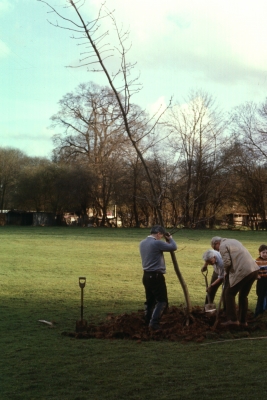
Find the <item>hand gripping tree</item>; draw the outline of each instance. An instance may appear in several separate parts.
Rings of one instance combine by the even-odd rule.
[[[68,17],[60,13],[50,4],[43,0],[37,0],[47,5],[52,13],[62,21],[66,25],[62,25],[49,21],[50,24],[58,28],[64,29],[72,32],[72,38],[78,41],[78,44],[86,48],[85,52],[81,53],[82,58],[78,67],[87,67],[88,71],[101,72],[106,76],[110,88],[114,94],[120,111],[120,117],[124,126],[126,134],[135,150],[144,167],[149,183],[153,199],[152,200],[157,216],[159,224],[164,225],[160,205],[162,194],[157,194],[152,175],[145,158],[141,141],[146,139],[155,129],[166,109],[162,111],[158,110],[149,120],[143,120],[143,136],[135,135],[135,126],[131,118],[134,105],[131,101],[133,95],[139,92],[142,88],[138,77],[133,78],[131,74],[135,64],[127,61],[126,56],[132,46],[126,47],[129,36],[129,31],[119,27],[113,13],[106,8],[105,3],[101,5],[96,19],[88,22],[82,14],[81,9],[85,4],[87,0],[66,0],[65,10],[67,15],[73,11],[73,17]],[[180,271],[176,257],[174,252],[170,252],[174,268],[183,290],[186,303],[186,324],[189,324],[191,313],[191,304],[187,286]],[[113,26],[115,35],[114,44],[110,44],[105,42],[110,34],[109,30],[101,32],[102,27],[101,22],[108,18]],[[109,58],[118,55],[116,59],[119,64],[115,72],[111,72],[113,67],[109,66]],[[141,115],[137,115],[138,125],[140,131],[140,119]]]

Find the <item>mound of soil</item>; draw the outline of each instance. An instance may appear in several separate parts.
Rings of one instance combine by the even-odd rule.
[[[218,322],[215,327],[216,313],[203,313],[203,307],[194,307],[191,314],[190,319],[186,318],[184,308],[172,306],[164,314],[161,319],[161,330],[152,331],[144,324],[144,314],[141,310],[127,314],[115,315],[111,313],[107,316],[106,320],[99,324],[89,323],[84,331],[69,332],[64,332],[61,334],[80,339],[88,339],[92,338],[103,339],[124,339],[135,340],[139,342],[153,340],[164,340],[186,342],[192,341],[201,342],[207,339],[229,339],[246,337],[250,337],[251,333],[259,330],[266,331],[267,327],[267,312],[253,320],[253,314],[249,312],[248,327],[238,326],[223,327],[219,324],[225,321],[225,317],[221,311]]]

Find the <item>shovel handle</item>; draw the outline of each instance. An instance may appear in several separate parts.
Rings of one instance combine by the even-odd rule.
[[[86,277],[79,277],[79,285],[81,289],[81,321],[83,321],[83,290],[85,286],[86,282]]]
[[[79,284],[80,288],[84,288],[86,283],[86,277],[79,277]]]
[[[206,289],[208,288],[208,279],[207,278],[208,274],[208,270],[207,268],[206,273],[202,271],[202,273],[205,279]]]
[[[202,273],[205,279],[206,289],[208,289],[208,280],[207,278],[208,274],[208,270],[207,268],[206,272],[205,274],[202,270]],[[209,305],[210,303],[210,295],[208,291],[207,290],[206,294],[208,302]]]

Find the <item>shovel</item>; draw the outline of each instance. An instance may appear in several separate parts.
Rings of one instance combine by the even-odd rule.
[[[84,277],[79,277],[79,285],[81,289],[81,319],[80,321],[76,321],[76,332],[82,332],[87,330],[87,321],[83,319],[83,290],[85,286],[86,282],[86,278]]]
[[[208,292],[205,293],[207,293],[206,296],[207,294],[208,303],[204,305],[205,312],[212,312],[216,311],[216,305],[215,303],[211,303],[210,300],[210,296]],[[207,277],[208,273],[208,269],[207,268],[206,273],[202,272],[203,275],[205,279],[206,289],[208,288],[208,281]]]

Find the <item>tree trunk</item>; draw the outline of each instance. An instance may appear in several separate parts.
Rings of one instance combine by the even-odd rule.
[[[121,58],[121,72],[124,83],[124,93],[126,94],[126,98],[121,97],[122,90],[115,89],[114,78],[109,72],[104,63],[104,59],[101,54],[101,47],[98,40],[94,41],[92,35],[94,34],[95,30],[96,21],[94,21],[93,28],[90,28],[89,22],[85,22],[80,12],[80,6],[76,6],[76,2],[72,0],[69,0],[69,4],[75,11],[83,26],[79,27],[75,22],[75,28],[70,30],[81,32],[82,31],[90,44],[98,62],[100,68],[104,73],[108,81],[109,85],[115,96],[120,109],[125,130],[131,143],[135,150],[137,155],[142,163],[148,179],[152,194],[153,199],[152,202],[152,207],[155,209],[156,215],[160,225],[164,226],[159,202],[154,183],[147,163],[131,130],[130,124],[128,120],[128,114],[130,106],[130,96],[131,91],[129,88],[129,83],[127,79],[131,69],[131,65],[126,62],[125,56],[127,52],[123,43],[125,39],[122,36],[120,29],[117,28],[116,22],[111,13],[109,15],[118,34]],[[183,289],[187,306],[187,316],[192,311],[187,288],[182,276],[174,253],[172,251],[171,255],[175,271]],[[47,4],[58,16],[62,18],[51,5],[42,0],[38,0]],[[98,16],[98,23],[100,19],[100,16]]]
[[[182,287],[185,299],[187,306],[187,319],[186,323],[188,326],[189,322],[189,314],[191,313],[192,309],[190,298],[187,286],[183,278],[179,268],[175,253],[173,252],[169,253],[171,254],[172,261],[174,268],[175,272]]]

